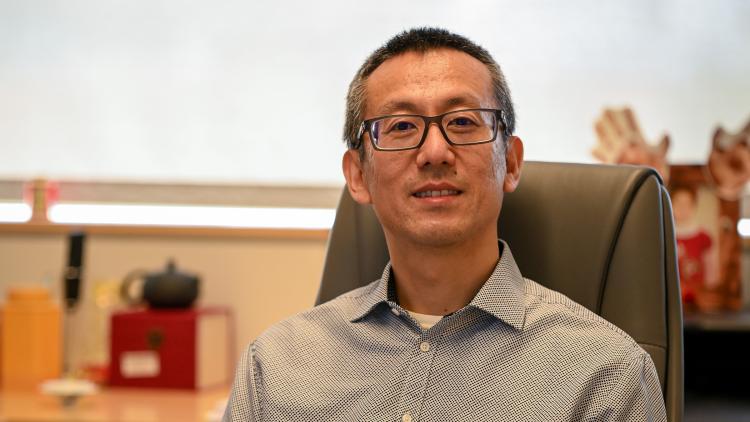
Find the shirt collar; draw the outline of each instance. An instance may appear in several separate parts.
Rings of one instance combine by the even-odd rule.
[[[350,317],[350,322],[355,322],[363,318],[372,312],[379,305],[385,303],[391,306],[397,306],[394,300],[389,301],[389,297],[394,298],[395,287],[390,283],[391,277],[391,263],[387,262],[379,281],[375,284],[373,288],[364,293],[360,298],[360,302],[353,308]]]
[[[523,299],[524,291],[524,280],[516,264],[509,246],[501,239],[501,256],[493,272],[474,298],[466,307],[480,309],[511,326],[519,330],[523,328],[525,319],[525,307]],[[391,266],[390,261],[386,266],[379,281],[372,288],[360,297],[361,301],[352,310],[350,321],[355,322],[367,316],[382,304],[386,304],[390,307],[398,306],[395,302],[395,289],[392,285],[391,274]]]

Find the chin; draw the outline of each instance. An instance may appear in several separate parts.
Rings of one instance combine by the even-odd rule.
[[[422,228],[418,233],[412,233],[412,239],[414,243],[424,246],[437,247],[445,247],[461,243],[467,240],[470,236],[467,235],[466,231],[453,225],[444,226],[442,225],[438,227],[433,226]]]

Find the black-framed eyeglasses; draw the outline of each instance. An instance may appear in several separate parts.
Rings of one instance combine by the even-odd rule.
[[[361,124],[357,137],[358,141],[357,148],[362,144],[362,138],[367,131],[374,148],[381,151],[399,151],[419,148],[425,141],[429,126],[433,123],[437,124],[446,141],[452,145],[473,145],[493,142],[497,137],[498,129],[501,125],[503,133],[508,136],[504,115],[501,110],[476,108],[451,111],[437,116],[428,116],[407,114],[387,115],[365,120]]]

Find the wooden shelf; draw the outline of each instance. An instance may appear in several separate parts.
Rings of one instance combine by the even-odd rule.
[[[689,330],[710,331],[750,332],[750,311],[744,309],[743,311],[733,312],[709,313],[686,313],[684,316],[684,327]]]
[[[82,397],[70,408],[63,407],[59,399],[33,391],[16,391],[0,390],[0,421],[43,421],[48,422],[59,421],[94,422],[116,421],[129,422],[185,421],[206,422],[208,414],[219,407],[219,403],[227,397],[229,392],[227,386],[200,391],[191,391],[126,388],[106,388],[94,395]]]
[[[75,231],[82,231],[88,234],[97,235],[138,236],[173,236],[196,237],[225,237],[244,238],[324,240],[328,238],[329,229],[294,229],[207,227],[130,226],[122,225],[73,225],[46,223],[2,223],[0,227],[0,234],[27,234],[56,235],[65,234]]]

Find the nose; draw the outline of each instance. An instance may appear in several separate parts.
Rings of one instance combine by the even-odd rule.
[[[425,130],[427,131],[425,140],[418,150],[417,159],[417,165],[421,168],[430,165],[442,165],[453,166],[455,163],[455,153],[454,148],[443,135],[437,123],[433,122]]]

